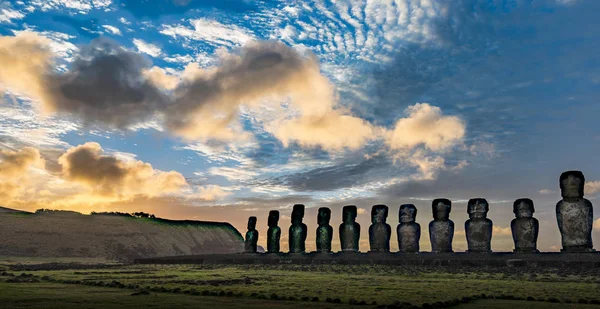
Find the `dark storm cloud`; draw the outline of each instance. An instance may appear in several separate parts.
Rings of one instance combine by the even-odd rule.
[[[114,41],[104,38],[97,38],[82,49],[69,71],[63,74],[51,75],[47,77],[48,94],[50,98],[47,102],[50,108],[62,113],[77,116],[88,124],[101,123],[123,128],[147,119],[157,111],[165,108],[168,100],[163,93],[147,79],[143,77],[143,70],[149,67],[149,63],[139,54],[127,51],[122,48]]]

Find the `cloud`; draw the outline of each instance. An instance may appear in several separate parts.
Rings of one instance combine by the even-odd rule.
[[[150,81],[157,87],[169,90],[173,90],[178,86],[179,82],[179,78],[180,77],[168,74],[165,70],[159,67],[154,66],[153,68],[143,70],[143,76]]]
[[[224,190],[221,186],[215,185],[210,185],[208,186],[198,187],[198,191],[193,194],[188,196],[188,198],[193,199],[197,199],[203,201],[215,201],[220,200],[232,193]]]
[[[300,146],[307,147],[321,147],[328,150],[340,150],[346,148],[353,150],[361,148],[370,140],[374,139],[376,130],[365,120],[355,117],[343,114],[333,110],[323,115],[303,117],[280,123],[276,122],[271,126],[266,129],[273,132],[274,136],[282,142],[285,147],[289,146],[291,142],[297,142]]]
[[[41,157],[40,153],[37,149],[30,147],[25,147],[17,151],[9,150],[4,149],[0,150],[0,202],[4,202],[11,201],[23,192],[25,188],[32,184],[29,175],[32,168],[45,169],[45,160]]]
[[[148,43],[140,39],[133,39],[133,42],[135,46],[140,53],[144,53],[149,55],[153,57],[159,57],[162,53],[160,47],[150,43]]]
[[[510,227],[506,227],[504,228],[499,226],[495,226],[494,224],[493,228],[492,235],[501,236],[510,236],[512,235],[512,231]]]
[[[34,166],[42,168],[44,167],[44,161],[37,149],[30,147],[25,147],[18,151],[6,150],[0,149],[0,177],[5,178],[17,178],[25,172],[29,167]]]
[[[593,229],[596,230],[600,231],[600,218],[599,218],[595,220],[593,224]]]
[[[24,14],[19,11],[14,10],[9,8],[4,8],[0,9],[0,23],[11,23],[13,19],[14,20],[18,20],[21,19],[25,17],[25,14]]]
[[[116,26],[106,25],[102,25],[102,27],[106,29],[108,32],[112,34],[121,36],[122,34],[119,28],[115,27]]]
[[[89,142],[70,149],[57,160],[62,168],[63,177],[67,180],[85,185],[100,195],[121,197],[126,198],[140,195],[152,197],[177,192],[188,184],[185,179],[180,173],[174,171],[166,172],[155,170],[150,164],[139,161],[127,161],[119,159],[115,156],[105,155],[99,143]]]
[[[232,24],[228,25],[223,24],[217,21],[204,18],[200,18],[198,19],[192,19],[188,21],[191,26],[191,28],[185,25],[164,25],[160,33],[175,38],[181,37],[190,40],[203,41],[218,45],[227,45],[231,46],[236,45],[242,45],[254,39],[254,35],[247,30]]]
[[[156,115],[164,116],[165,126],[173,133],[190,140],[209,141],[236,141],[248,139],[249,134],[243,130],[239,117],[240,108],[256,108],[266,103],[281,111],[265,128],[288,147],[292,142],[307,147],[321,147],[326,150],[357,149],[376,136],[375,131],[369,123],[350,114],[337,106],[333,85],[321,74],[318,61],[312,54],[304,57],[283,43],[271,42],[254,42],[245,46],[238,53],[222,53],[219,66],[201,70],[196,63],[189,64],[181,74],[179,85],[175,77],[156,67],[152,68],[141,55],[125,50],[109,39],[100,38],[83,47],[68,72],[58,74],[51,72],[52,55],[48,50],[48,41],[32,33],[20,33],[14,37],[0,37],[5,43],[0,51],[0,64],[8,68],[0,74],[0,82],[11,88],[40,100],[45,111],[75,116],[86,124],[103,124],[123,129],[144,121]],[[289,105],[283,109],[280,103],[289,100]],[[161,89],[173,90],[172,94],[164,93]]]
[[[239,110],[242,105],[253,109],[261,103],[289,98],[291,108],[297,111],[295,116],[280,118],[265,127],[286,145],[295,142],[303,146],[319,146],[325,149],[358,148],[372,137],[372,129],[367,122],[334,108],[336,104],[333,86],[320,72],[318,63],[314,56],[303,57],[294,50],[282,43],[268,41],[249,43],[236,54],[222,54],[219,66],[204,70],[193,64],[187,66],[183,78],[183,82],[175,91],[175,102],[166,109],[166,124],[169,129],[186,138],[196,140],[207,140],[213,138],[223,140],[235,140],[240,138],[239,123]],[[337,139],[333,138],[333,132],[337,132]]]
[[[543,194],[551,194],[556,192],[556,191],[549,189],[541,189],[543,190],[539,190],[538,193]]]
[[[600,181],[586,181],[584,190],[585,194],[593,195],[599,193],[600,191]]]
[[[463,120],[456,116],[444,116],[440,108],[426,103],[418,103],[405,109],[406,118],[401,118],[396,122],[393,130],[387,134],[386,141],[392,150],[402,150],[411,149],[417,146],[422,145],[428,149],[434,151],[439,151],[450,147],[462,141],[465,135],[466,126]]]
[[[13,37],[5,36],[0,36],[0,66],[3,68],[0,71],[0,85],[17,92],[28,94],[40,98],[44,97],[46,90],[42,75],[50,70],[52,54],[49,48],[50,40],[46,38],[30,32],[22,32]]]
[[[154,84],[145,78],[142,72],[150,66],[141,55],[124,50],[113,41],[102,37],[94,40],[87,46],[83,47],[68,71],[64,73],[52,73],[52,56],[48,48],[48,40],[36,34],[23,32],[13,37],[0,37],[0,64],[4,68],[0,73],[0,83],[13,90],[27,95],[40,101],[44,111],[75,116],[86,124],[106,124],[121,128],[150,119],[166,102],[166,97]]]

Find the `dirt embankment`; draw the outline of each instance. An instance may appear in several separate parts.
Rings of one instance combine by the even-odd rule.
[[[232,253],[243,252],[243,239],[241,234],[228,223],[193,221],[177,221],[154,218],[141,218],[105,215],[87,215],[71,212],[30,213],[17,211],[0,211],[0,255],[9,256],[52,257],[83,257],[100,258],[127,262],[137,258],[184,255]]]

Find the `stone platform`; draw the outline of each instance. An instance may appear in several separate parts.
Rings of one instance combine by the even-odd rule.
[[[408,254],[402,253],[315,253],[296,254],[284,253],[277,254],[259,253],[254,254],[250,253],[207,255],[179,256],[138,259],[133,262],[137,264],[306,264],[370,265],[376,264],[389,265],[434,266],[460,266],[523,267],[564,268],[600,268],[600,253],[535,253],[529,254],[502,252],[492,253],[437,253],[424,252]]]

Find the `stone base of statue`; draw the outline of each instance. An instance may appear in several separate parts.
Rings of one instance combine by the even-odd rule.
[[[539,253],[540,251],[538,249],[534,248],[519,248],[512,251],[515,253],[521,253],[525,254],[532,253]]]
[[[577,246],[573,247],[568,247],[561,249],[561,252],[568,253],[596,253],[596,250],[592,248],[586,247],[588,246],[582,247],[584,246],[578,247],[580,246]]]
[[[492,252],[492,250],[466,250],[465,252],[468,254],[491,254]]]

